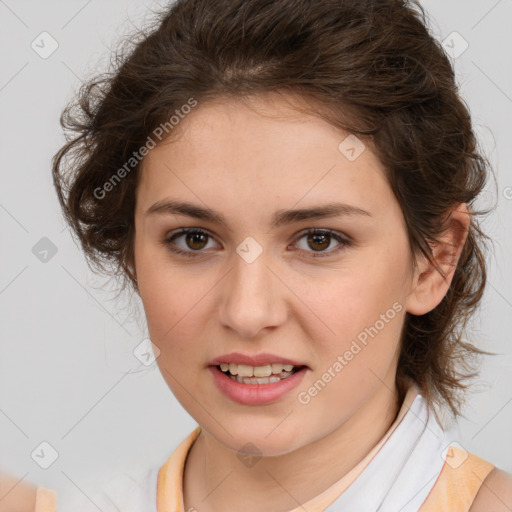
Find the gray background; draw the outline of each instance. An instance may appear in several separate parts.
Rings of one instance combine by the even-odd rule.
[[[2,231],[0,278],[0,469],[29,481],[62,491],[81,489],[87,493],[90,479],[128,467],[160,465],[196,424],[172,395],[155,365],[146,367],[131,352],[147,336],[143,317],[128,309],[126,301],[113,300],[112,287],[91,272],[62,219],[51,180],[50,159],[64,141],[58,121],[60,112],[84,77],[105,67],[111,49],[125,32],[143,24],[155,2],[126,0],[106,1],[0,1],[0,135],[1,153],[0,224]],[[461,52],[464,39],[469,47],[454,60],[462,95],[469,106],[484,150],[496,170],[498,188],[492,180],[481,206],[499,205],[483,226],[495,241],[495,251],[489,259],[489,283],[481,310],[472,323],[473,340],[482,348],[502,354],[485,360],[464,412],[468,418],[459,420],[459,443],[466,449],[512,472],[512,352],[510,331],[512,312],[512,238],[509,223],[512,216],[512,65],[511,0],[427,0],[422,3],[431,15],[434,32],[440,40],[454,41],[455,51]],[[45,30],[58,42],[58,49],[44,60],[30,45]],[[59,456],[47,470],[37,465],[51,462],[51,449],[43,447],[44,457],[30,457],[44,440],[52,445]],[[58,251],[41,262],[41,247],[47,247],[49,239]]]

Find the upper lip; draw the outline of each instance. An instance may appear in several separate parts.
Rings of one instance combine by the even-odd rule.
[[[248,355],[236,352],[230,353],[217,357],[210,361],[209,366],[217,366],[221,363],[230,363],[247,365],[255,367],[258,366],[264,366],[269,364],[278,363],[289,364],[295,366],[307,366],[304,364],[282,356],[268,353],[263,353],[252,355]]]

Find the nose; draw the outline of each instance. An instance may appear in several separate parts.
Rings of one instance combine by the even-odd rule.
[[[255,338],[259,332],[266,328],[275,328],[285,322],[287,314],[285,287],[268,266],[268,262],[264,251],[256,260],[249,263],[236,254],[234,258],[234,268],[225,276],[222,291],[223,295],[219,311],[219,317],[221,324],[234,330],[240,336],[246,338]]]

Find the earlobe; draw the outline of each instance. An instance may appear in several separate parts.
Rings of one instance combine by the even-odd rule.
[[[466,241],[470,223],[470,216],[466,203],[461,203],[454,208],[444,224],[445,229],[436,243],[431,244],[432,256],[436,264],[445,276],[443,276],[432,262],[422,255],[418,260],[411,286],[411,290],[406,301],[406,309],[409,313],[420,316],[427,313],[436,307],[443,299],[449,288],[462,251]]]

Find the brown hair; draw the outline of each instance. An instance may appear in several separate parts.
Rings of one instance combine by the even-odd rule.
[[[66,107],[61,116],[61,126],[73,134],[53,158],[53,178],[63,212],[93,267],[118,277],[138,291],[133,259],[135,191],[140,160],[132,160],[163,125],[169,126],[170,114],[179,115],[184,105],[221,97],[248,98],[255,94],[280,93],[305,99],[308,110],[368,143],[386,168],[388,180],[402,208],[412,252],[432,259],[430,243],[435,242],[452,207],[467,202],[472,220],[463,251],[447,294],[436,308],[420,317],[406,313],[396,380],[402,399],[407,377],[416,381],[430,405],[448,405],[454,417],[461,414],[459,392],[468,387],[464,381],[475,376],[470,363],[478,354],[489,354],[463,340],[465,326],[481,300],[486,281],[485,244],[487,237],[480,228],[475,215],[482,215],[471,206],[484,187],[490,165],[477,147],[469,111],[457,92],[452,65],[439,42],[429,33],[426,14],[417,1],[393,0],[179,0],[162,12],[157,12],[154,25],[129,36],[117,52],[111,70],[87,80],[75,100]]]

